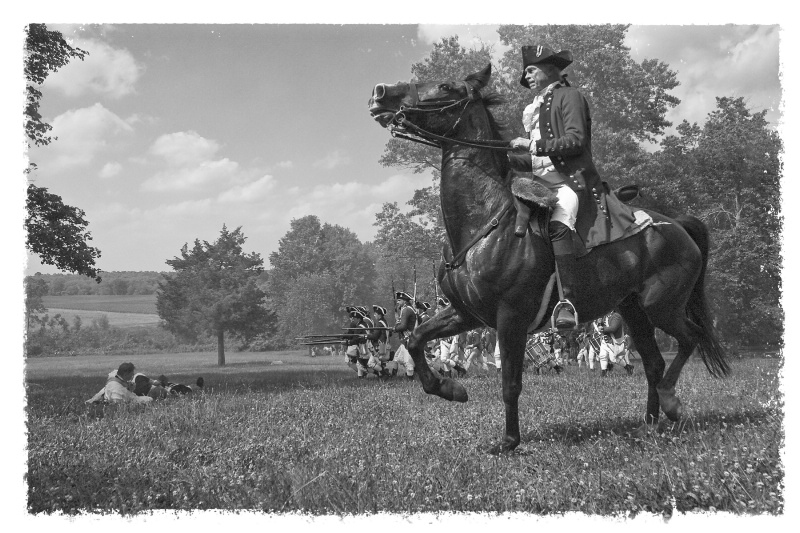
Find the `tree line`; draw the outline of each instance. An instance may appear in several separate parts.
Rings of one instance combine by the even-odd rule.
[[[519,84],[520,49],[523,44],[546,43],[554,49],[571,49],[576,60],[567,70],[569,82],[587,94],[593,113],[593,154],[599,171],[612,188],[631,183],[639,184],[641,194],[634,204],[670,215],[685,213],[699,217],[711,229],[711,249],[706,284],[717,327],[728,348],[734,352],[742,345],[781,346],[783,333],[780,240],[782,225],[780,190],[782,141],[760,111],[751,110],[743,97],[720,96],[702,125],[681,122],[672,135],[663,135],[672,124],[664,117],[681,102],[669,92],[678,85],[675,71],[658,59],[634,60],[624,42],[627,25],[503,26],[498,31],[502,42],[510,47],[493,69],[492,89],[506,99],[498,115],[509,138],[522,135],[521,112],[531,97]],[[231,232],[224,226],[217,242],[198,241],[181,249],[181,256],[168,261],[174,272],[165,274],[157,289],[159,313],[171,331],[187,337],[210,333],[218,339],[219,364],[224,364],[224,333],[274,346],[292,346],[295,337],[309,333],[337,331],[343,324],[345,306],[378,304],[391,309],[393,291],[415,292],[419,300],[432,302],[438,291],[432,275],[440,260],[444,233],[438,198],[441,157],[439,150],[391,137],[380,160],[382,165],[432,174],[431,186],[416,191],[409,200],[383,204],[373,223],[377,231],[373,242],[362,243],[350,229],[326,223],[313,214],[294,220],[270,258],[271,269],[265,270],[259,253],[243,253],[244,236],[240,227]],[[429,57],[411,66],[411,81],[458,80],[492,62],[492,47],[464,48],[455,35],[435,43]]]

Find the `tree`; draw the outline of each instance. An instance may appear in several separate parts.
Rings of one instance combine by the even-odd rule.
[[[156,302],[158,314],[165,322],[167,329],[177,335],[194,340],[203,332],[216,337],[218,348],[218,365],[225,366],[224,337],[226,332],[241,336],[246,340],[252,339],[256,334],[272,332],[277,322],[276,314],[265,306],[265,293],[255,284],[263,268],[263,261],[258,253],[244,254],[242,247],[246,239],[239,228],[230,233],[224,224],[219,237],[213,244],[196,239],[191,251],[186,243],[181,250],[181,256],[165,262],[175,270],[174,274],[165,274],[165,281],[159,283]]]
[[[25,292],[26,296],[25,301],[26,331],[29,331],[32,318],[35,313],[47,312],[47,308],[44,306],[43,297],[47,295],[49,291],[49,287],[47,282],[39,276],[27,276],[24,280]]]
[[[87,243],[91,240],[91,233],[83,229],[88,225],[84,218],[84,212],[77,208],[64,204],[61,197],[33,184],[29,184],[27,189],[26,246],[28,250],[38,255],[43,263],[94,278],[100,283],[99,271],[95,266],[95,259],[100,258],[100,251]],[[25,129],[29,148],[32,143],[38,146],[45,146],[57,138],[49,136],[52,126],[42,121],[39,109],[42,94],[40,87],[50,73],[55,72],[74,58],[82,60],[88,52],[70,46],[59,32],[47,30],[45,24],[30,24],[26,30],[24,72],[27,82],[26,88]],[[26,172],[30,174],[37,166],[32,162]]]
[[[60,196],[50,193],[48,189],[29,184],[26,204],[27,212],[25,223],[27,248],[32,252],[37,254],[42,263],[53,265],[62,270],[66,270],[94,278],[98,283],[102,280],[99,271],[95,266],[95,261],[101,254],[99,250],[86,244],[92,240],[91,232],[85,230],[89,223],[84,219],[85,212],[81,209],[64,204]]]
[[[289,232],[280,239],[278,250],[270,255],[271,268],[267,284],[273,308],[280,309],[279,336],[288,344],[294,343],[293,338],[313,331],[334,332],[341,326],[344,307],[351,304],[368,305],[374,298],[375,258],[370,249],[359,241],[355,233],[338,225],[324,224],[313,214],[291,221]]]

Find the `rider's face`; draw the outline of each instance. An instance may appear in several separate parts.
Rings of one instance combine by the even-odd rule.
[[[551,76],[549,71],[538,67],[534,65],[529,65],[525,70],[525,77],[531,89],[531,90],[538,91],[546,87],[550,82]]]

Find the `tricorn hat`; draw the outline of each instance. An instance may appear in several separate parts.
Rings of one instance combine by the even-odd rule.
[[[522,67],[523,73],[520,79],[520,84],[529,89],[530,87],[525,77],[524,71],[528,66],[532,65],[551,64],[562,70],[571,64],[573,60],[572,53],[568,50],[563,50],[556,53],[551,49],[541,45],[536,46],[522,46]]]
[[[420,310],[424,310],[426,309],[425,304],[425,302],[421,301],[415,301],[415,307]]]
[[[357,309],[353,308],[349,313],[350,318],[363,318],[364,315]]]
[[[395,294],[395,299],[398,300],[404,300],[408,302],[412,302],[412,297],[406,293],[401,291],[397,291]]]
[[[439,297],[437,301],[438,305],[445,307],[451,303],[447,299],[443,297]]]
[[[372,307],[374,312],[375,312],[383,316],[385,316],[387,312],[387,311],[384,307],[374,304]]]

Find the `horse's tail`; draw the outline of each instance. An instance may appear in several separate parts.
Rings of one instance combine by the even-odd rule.
[[[704,289],[710,244],[708,229],[702,221],[692,216],[684,215],[675,219],[687,232],[700,249],[702,257],[701,271],[690,296],[686,310],[689,319],[699,327],[700,335],[698,350],[705,365],[712,376],[721,377],[730,373],[730,367],[725,359],[722,347],[717,337],[713,322],[711,318]]]

